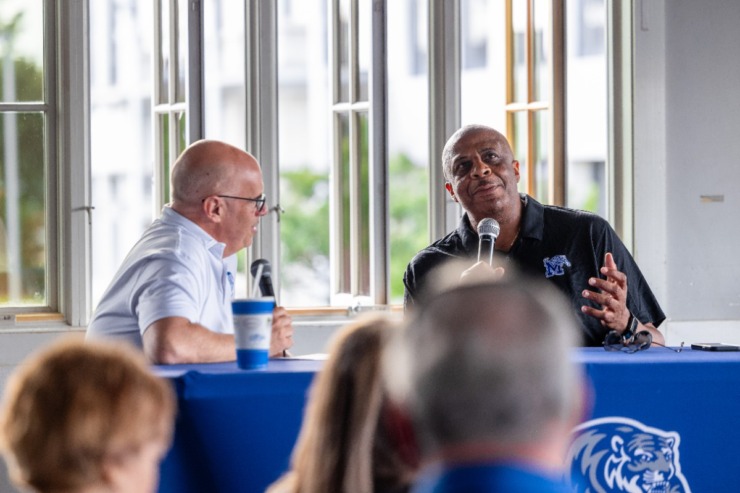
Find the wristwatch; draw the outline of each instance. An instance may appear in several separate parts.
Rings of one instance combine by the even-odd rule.
[[[626,328],[626,329],[622,334],[623,340],[627,340],[631,339],[634,335],[639,323],[638,319],[630,312],[630,314]]]

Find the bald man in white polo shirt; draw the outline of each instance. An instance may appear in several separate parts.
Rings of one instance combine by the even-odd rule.
[[[125,340],[142,349],[152,363],[163,364],[227,361],[236,359],[231,304],[237,251],[251,245],[261,217],[267,214],[261,170],[255,158],[244,151],[223,142],[204,140],[192,144],[179,156],[172,169],[173,202],[164,207],[161,216],[151,224],[127,256],[99,304],[87,331],[87,338],[115,338]],[[276,307],[273,314],[273,330],[270,349],[270,356],[281,356],[292,344],[292,320],[283,307]]]

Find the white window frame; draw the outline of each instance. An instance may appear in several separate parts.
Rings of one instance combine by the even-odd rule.
[[[46,200],[46,307],[10,307],[1,309],[1,313],[13,317],[16,323],[2,326],[0,330],[15,330],[30,326],[57,324],[62,321],[71,326],[86,325],[90,309],[90,223],[89,164],[88,71],[87,0],[43,0],[44,64],[44,103],[17,103],[0,105],[4,110],[19,111],[42,111],[45,118],[45,160],[47,181]]]
[[[51,106],[58,94],[56,124],[49,132],[49,210],[58,205],[56,215],[49,213],[50,254],[48,268],[50,310],[59,312],[67,324],[74,327],[86,325],[91,311],[90,250],[90,184],[88,52],[88,0],[44,0],[47,7],[46,32],[48,36],[47,87],[55,93],[48,101]],[[456,226],[455,207],[445,195],[438,154],[447,136],[459,126],[459,0],[429,3],[430,153],[430,237],[435,239]],[[248,149],[260,159],[277,164],[276,43],[276,3],[257,0],[246,0],[247,33],[247,109]],[[621,118],[610,115],[616,125],[611,126],[615,142],[610,148],[623,147],[631,141],[628,106],[629,97],[625,59],[627,55],[624,43],[628,33],[620,31],[609,38],[612,51],[622,47],[610,61],[610,80],[621,85],[622,91],[615,95],[614,112],[620,107]],[[384,198],[373,205],[373,214],[386,218],[375,235],[372,245],[382,257],[377,257],[373,269],[375,303],[386,303],[388,294],[387,263],[387,215]],[[279,259],[278,214],[271,214],[261,223],[262,232],[248,254]],[[618,206],[610,210],[619,210],[631,203],[629,191],[631,160],[617,155],[611,165],[623,176],[621,186],[609,190]],[[371,145],[375,174],[372,181],[381,190],[387,185],[385,144]],[[277,166],[265,170],[265,190],[279,203]],[[631,18],[608,0],[609,10],[614,16],[609,25],[613,33],[616,22],[628,26]],[[370,128],[374,136],[383,137],[383,119],[372,117]],[[631,228],[619,224],[632,219],[627,210],[618,221],[618,232],[624,236]],[[385,8],[374,10],[373,22],[384,28]],[[384,84],[371,88],[372,100],[383,100]],[[371,62],[383,67],[384,48],[374,52]],[[201,77],[200,65],[191,61],[192,74]]]

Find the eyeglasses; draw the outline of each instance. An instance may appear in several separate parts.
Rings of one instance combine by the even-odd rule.
[[[684,345],[683,341],[679,348],[672,348],[656,342],[654,343],[652,339],[652,335],[646,330],[640,331],[630,336],[626,337],[613,330],[607,334],[603,343],[605,351],[621,351],[629,353],[633,353],[650,348],[653,343],[660,346],[678,353],[682,351]]]
[[[265,206],[266,202],[266,198],[265,194],[261,194],[259,197],[255,198],[237,197],[239,196],[222,195],[216,194],[217,197],[234,199],[255,202],[256,206],[258,212],[262,212]],[[207,197],[202,200],[205,201]]]
[[[647,349],[651,346],[652,340],[652,336],[647,330],[640,331],[630,336],[626,337],[616,331],[612,330],[607,335],[603,343],[604,349],[608,351],[621,351],[631,353]]]

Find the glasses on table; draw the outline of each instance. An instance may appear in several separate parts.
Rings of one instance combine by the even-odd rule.
[[[612,329],[606,336],[602,346],[607,351],[620,351],[628,353],[633,353],[650,348],[653,343],[660,346],[678,353],[682,351],[684,345],[683,341],[679,347],[675,349],[653,341],[652,336],[646,329],[630,335],[623,335]]]
[[[251,198],[235,196],[227,195],[215,194],[215,196],[222,198],[226,198],[254,202],[256,206],[258,212],[262,212],[266,204],[266,195],[262,194],[255,198]],[[205,201],[207,197],[202,200]]]

